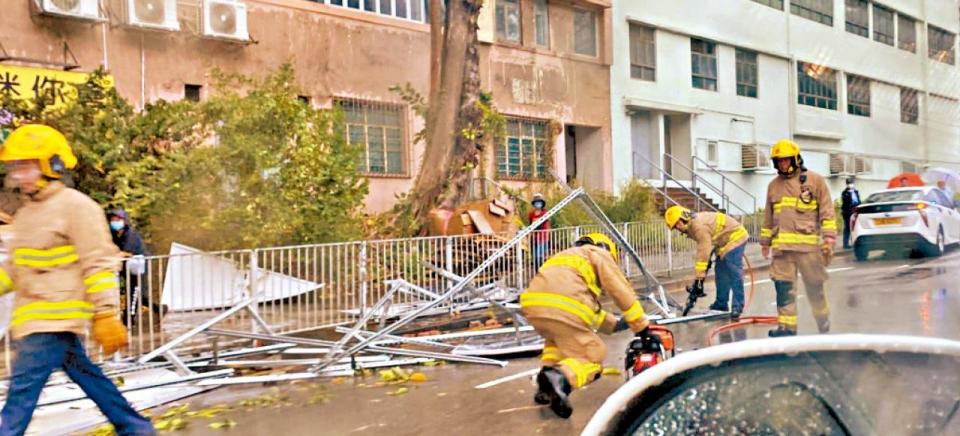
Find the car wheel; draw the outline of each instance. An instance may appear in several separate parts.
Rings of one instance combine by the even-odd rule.
[[[859,245],[854,245],[854,254],[856,261],[861,262],[866,261],[869,256],[869,250],[865,246]]]
[[[926,253],[928,257],[939,257],[944,253],[945,249],[944,233],[941,227],[938,232],[936,244],[930,244]]]

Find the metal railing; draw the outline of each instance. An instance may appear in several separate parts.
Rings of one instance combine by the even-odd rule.
[[[705,204],[710,211],[719,211],[711,202],[706,200],[698,193],[686,186],[658,165],[645,156],[639,153],[634,153],[634,157],[639,157],[654,169],[661,175],[661,188],[657,188],[648,182],[645,184],[653,189],[664,198],[665,202],[669,202],[675,204],[679,204],[665,191],[668,189],[667,182],[668,180],[690,195],[696,200],[695,211],[702,211],[701,204]]]

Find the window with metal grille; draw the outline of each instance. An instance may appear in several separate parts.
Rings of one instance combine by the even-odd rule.
[[[955,39],[956,35],[947,31],[928,24],[928,56],[934,60],[952,65],[955,65]]]
[[[501,41],[516,43],[520,43],[521,39],[521,19],[520,0],[497,0],[495,9],[496,21],[496,31],[497,39]]]
[[[869,3],[865,0],[845,0],[845,24],[847,32],[859,35],[865,37],[869,37]]]
[[[783,10],[784,0],[751,0],[754,2],[769,6],[779,10]]]
[[[652,81],[656,81],[656,54],[655,31],[653,28],[632,23],[630,25],[630,47],[631,77],[637,79]]]
[[[870,117],[871,95],[870,80],[863,77],[851,75],[847,75],[847,90],[848,114]]]
[[[918,124],[919,114],[918,94],[917,91],[909,88],[900,88],[900,103],[901,123]]]
[[[916,21],[909,17],[898,13],[897,21],[898,23],[898,47],[901,49],[916,53],[917,43]]]
[[[319,3],[359,10],[424,23],[428,22],[427,5],[428,0],[311,0]]]
[[[549,11],[547,0],[534,0],[534,7],[535,28],[536,44],[539,46],[549,48],[550,44]]]
[[[549,159],[545,154],[551,148],[547,146],[548,137],[546,121],[510,118],[508,116],[505,136],[496,149],[497,174],[499,178],[507,179],[530,180],[547,178],[548,172],[547,163]]]
[[[755,52],[737,48],[736,51],[736,69],[737,95],[756,98],[758,95],[758,54]]]
[[[791,0],[790,9],[792,14],[829,26],[833,26],[833,0]]]
[[[597,56],[597,46],[596,13],[592,11],[582,10],[578,9],[574,11],[575,16],[574,19],[575,30],[574,34],[575,40],[575,52],[582,55],[593,56]]]
[[[717,91],[717,65],[716,44],[711,42],[698,39],[691,39],[692,86],[695,88],[713,91]]]
[[[875,4],[873,6],[873,39],[886,45],[894,46],[894,11]]]
[[[837,110],[837,75],[835,71],[824,66],[803,62],[797,62],[798,90],[798,103],[804,105],[834,110]]]
[[[337,99],[336,103],[344,112],[347,140],[351,144],[364,146],[364,153],[362,161],[358,163],[358,170],[364,173],[375,175],[406,175],[404,108],[400,105],[349,99]]]

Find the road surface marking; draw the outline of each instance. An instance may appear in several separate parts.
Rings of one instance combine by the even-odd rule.
[[[535,368],[520,373],[504,377],[494,380],[475,386],[475,389],[484,389],[517,379],[531,376],[537,374],[540,370],[540,368]]]
[[[899,266],[893,269],[897,270],[896,269],[908,268],[912,266],[908,264],[904,264],[904,265]]]
[[[504,409],[497,411],[497,414],[501,414],[514,412],[517,411],[528,410],[539,409],[544,407],[546,406],[542,406],[536,405],[538,406],[526,406],[507,409]]]
[[[828,273],[839,272],[855,269],[852,267],[842,267],[844,268],[840,268],[828,269],[827,271]],[[756,285],[759,284],[768,283],[772,281],[772,279],[761,279],[763,280],[758,280],[753,282],[755,286]]]

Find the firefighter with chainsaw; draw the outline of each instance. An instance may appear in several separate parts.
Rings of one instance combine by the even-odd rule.
[[[683,206],[675,205],[666,210],[664,217],[667,226],[684,234],[695,241],[697,245],[695,256],[695,282],[691,288],[701,292],[708,268],[708,263],[712,254],[716,254],[716,297],[709,309],[726,312],[730,311],[732,318],[739,318],[744,306],[743,254],[749,235],[746,229],[735,219],[719,212],[704,212],[694,213]],[[732,309],[728,306],[731,290],[733,295]]]
[[[820,333],[826,333],[830,330],[829,311],[824,286],[827,276],[826,267],[832,259],[837,229],[833,202],[827,184],[822,176],[806,169],[797,144],[785,138],[776,143],[771,150],[771,159],[779,174],[768,186],[760,241],[763,257],[769,258],[772,250],[771,277],[775,284],[778,313],[778,327],[769,332],[770,337],[792,336],[797,334],[796,278],[798,272],[802,276],[807,297],[812,309]]]
[[[649,333],[649,322],[633,289],[619,268],[616,245],[604,234],[592,233],[579,238],[574,246],[547,259],[520,298],[522,313],[545,340],[541,361],[542,368],[537,377],[538,390],[534,400],[539,404],[549,404],[552,411],[562,418],[568,418],[572,413],[569,396],[573,390],[581,388],[595,380],[601,375],[603,362],[607,352],[605,343],[595,332],[612,333],[630,329],[642,336]],[[619,319],[601,309],[600,298],[605,292],[624,314]]]
[[[11,258],[0,270],[0,291],[16,293],[10,328],[15,350],[6,402],[0,414],[0,435],[22,435],[28,427],[42,390],[52,372],[59,367],[94,401],[120,435],[151,435],[155,433],[151,422],[136,412],[113,384],[87,356],[82,339],[92,324],[92,338],[102,346],[105,354],[109,356],[127,344],[127,331],[118,317],[118,279],[116,273],[120,253],[113,243],[101,208],[89,197],[66,186],[60,181],[66,170],[74,167],[77,161],[64,136],[49,126],[32,124],[20,127],[10,134],[0,150],[0,160],[6,164],[8,175],[24,198],[24,204],[15,214],[12,226],[13,239],[8,245]]]

